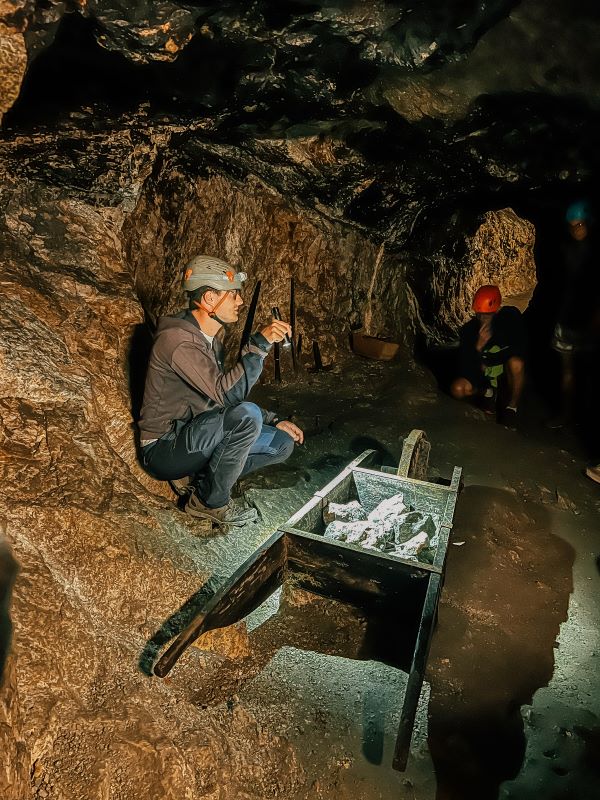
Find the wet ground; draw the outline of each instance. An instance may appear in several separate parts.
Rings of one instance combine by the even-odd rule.
[[[414,427],[425,430],[431,443],[429,478],[450,478],[454,464],[463,467],[464,488],[457,503],[438,618],[416,721],[408,769],[401,774],[390,767],[407,675],[403,671],[363,657],[364,619],[353,609],[286,586],[248,617],[242,656],[226,660],[207,653],[189,688],[194,701],[215,709],[235,707],[249,710],[266,730],[291,742],[307,776],[307,787],[297,798],[479,798],[592,798],[600,795],[600,636],[597,623],[600,606],[600,488],[580,474],[583,466],[576,438],[543,429],[544,410],[533,396],[526,398],[520,431],[504,429],[471,406],[459,404],[440,392],[426,369],[397,362],[374,362],[351,357],[328,372],[295,376],[284,363],[284,383],[258,386],[252,400],[292,418],[306,430],[306,441],[285,465],[245,478],[239,489],[261,512],[263,522],[231,534],[206,539],[207,563],[214,559],[217,583],[232,572],[262,541],[358,454],[371,446],[380,451],[384,464],[398,463],[403,439]],[[390,637],[402,636],[402,629],[390,629]]]

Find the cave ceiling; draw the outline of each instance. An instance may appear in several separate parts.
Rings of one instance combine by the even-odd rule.
[[[14,175],[37,173],[44,182],[118,203],[121,177],[110,178],[110,162],[119,158],[119,131],[127,131],[132,142],[160,141],[164,158],[192,173],[218,170],[240,179],[253,175],[292,200],[325,216],[359,228],[392,248],[404,246],[412,234],[440,211],[465,203],[489,208],[518,203],[529,193],[545,199],[589,189],[598,170],[600,55],[600,15],[594,2],[580,2],[575,11],[568,2],[485,0],[478,2],[311,2],[307,0],[247,2],[42,2],[7,0],[0,3],[1,35],[16,54],[22,42],[26,60],[18,99],[5,105],[3,156],[12,157]]]

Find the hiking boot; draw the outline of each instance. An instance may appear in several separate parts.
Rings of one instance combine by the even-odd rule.
[[[497,400],[496,392],[493,389],[489,388],[480,396],[478,406],[487,415],[492,416],[496,414]]]
[[[189,497],[184,507],[184,512],[198,518],[211,520],[215,524],[221,526],[226,526],[241,527],[250,522],[256,521],[258,517],[257,509],[251,507],[243,508],[236,506],[231,499],[226,506],[215,508],[207,507],[199,498],[195,492],[192,492]]]
[[[588,467],[585,469],[585,473],[587,477],[588,477],[596,483],[600,484],[600,464],[596,464],[598,465]]]
[[[192,482],[190,476],[184,476],[184,477],[168,481],[171,488],[179,497],[184,497],[188,495],[192,490]]]
[[[507,407],[501,412],[499,421],[502,425],[510,430],[516,430],[517,428],[518,412],[516,408],[512,407]]]

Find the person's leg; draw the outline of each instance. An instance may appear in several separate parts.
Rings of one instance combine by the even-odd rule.
[[[458,377],[452,384],[450,388],[451,395],[456,399],[462,400],[477,399],[477,404],[486,415],[493,416],[496,412],[496,390],[484,379],[478,382],[465,377]]]
[[[240,477],[269,465],[283,462],[289,458],[294,448],[294,441],[288,433],[272,426],[263,425],[259,436],[252,446],[242,471]]]
[[[572,423],[574,415],[575,388],[576,384],[575,377],[575,355],[572,349],[560,349],[555,348],[558,353],[560,361],[560,379],[559,392],[560,392],[558,413],[546,422],[547,427],[554,430],[558,430]]]
[[[217,446],[223,439],[224,409],[216,409],[198,415],[185,424],[176,423],[175,430],[167,434],[143,453],[144,466],[151,476],[159,480],[171,481],[189,476],[194,477],[203,469]]]
[[[575,358],[573,352],[563,352],[561,355],[561,379],[560,390],[561,388],[562,414],[563,418],[566,423],[573,421],[574,411],[575,387]]]
[[[208,508],[217,508],[226,506],[230,500],[232,487],[240,475],[253,445],[259,437],[262,427],[262,413],[254,403],[245,402],[226,409],[223,415],[223,437],[214,449],[204,469],[195,482],[197,498]]]
[[[451,395],[456,399],[465,399],[480,394],[480,389],[475,387],[467,378],[459,377],[451,384],[450,391]]]
[[[517,409],[523,391],[525,379],[525,363],[523,359],[517,356],[513,356],[505,362],[505,371],[509,392],[508,401],[506,407],[512,409]]]

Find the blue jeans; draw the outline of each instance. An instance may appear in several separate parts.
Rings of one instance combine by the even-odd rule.
[[[261,410],[254,404],[247,401],[232,407],[212,410],[196,416],[186,423],[176,422],[173,430],[161,437],[157,442],[142,449],[143,463],[149,474],[160,480],[171,480],[190,475],[199,497],[206,506],[214,508],[226,505],[230,498],[232,487],[238,478],[268,465],[285,461],[293,451],[294,443],[292,437],[277,428],[263,424]]]

